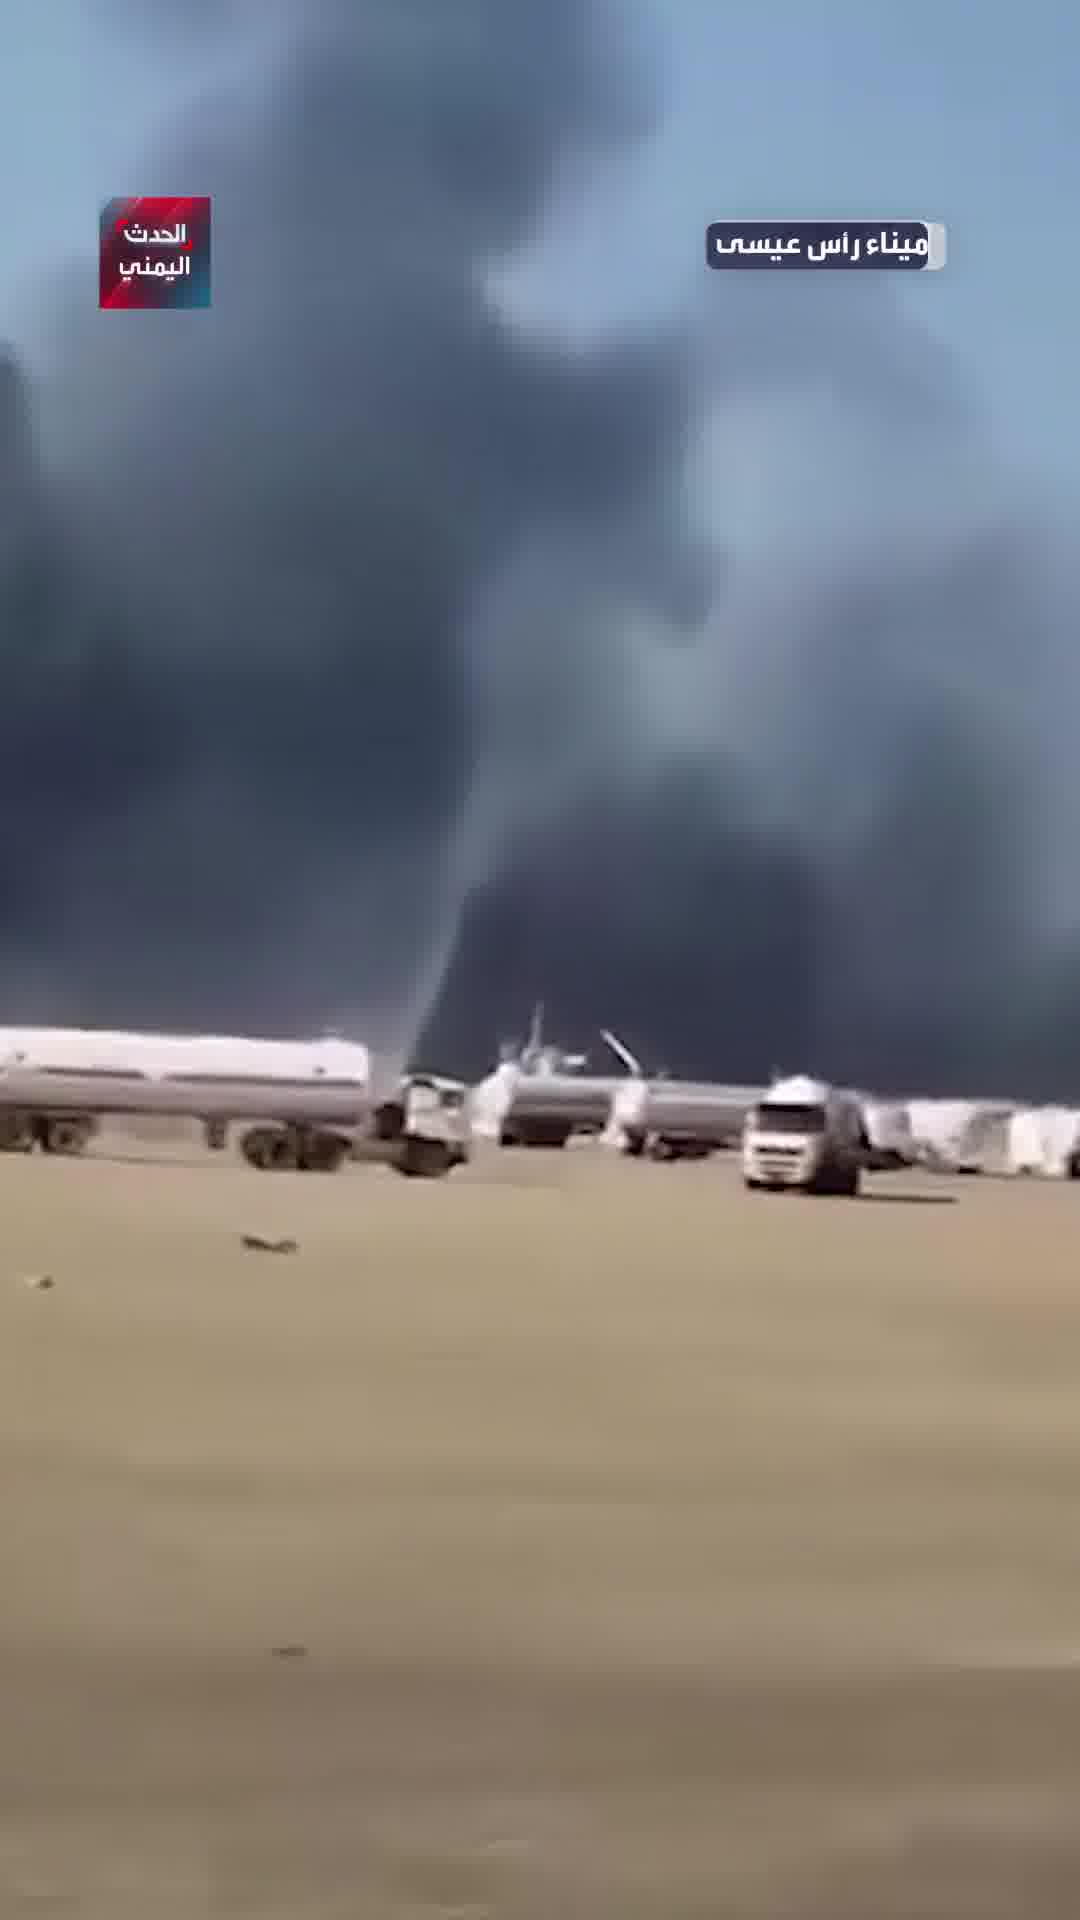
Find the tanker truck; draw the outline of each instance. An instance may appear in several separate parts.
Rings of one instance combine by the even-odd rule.
[[[749,1110],[744,1124],[741,1150],[744,1185],[754,1191],[796,1191],[816,1195],[858,1196],[870,1146],[862,1104],[858,1096],[802,1075],[776,1081]]]
[[[67,1155],[83,1152],[105,1117],[156,1116],[199,1121],[209,1147],[221,1150],[234,1123],[246,1122],[238,1143],[244,1159],[262,1171],[335,1171],[347,1157],[381,1160],[405,1175],[430,1177],[450,1171],[468,1158],[472,1132],[465,1084],[426,1074],[376,1071],[368,1047],[329,1036],[314,1042],[240,1037],[37,1028],[0,1030],[0,1151],[42,1151]]]

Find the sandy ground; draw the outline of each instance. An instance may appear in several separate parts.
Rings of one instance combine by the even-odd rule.
[[[369,1168],[331,1178],[258,1175],[224,1157],[131,1145],[80,1163],[0,1158],[0,1464],[4,1555],[0,1602],[0,1914],[385,1920],[684,1920],[1067,1920],[1080,1903],[1080,1188],[1029,1183],[879,1180],[864,1204],[744,1195],[726,1168],[630,1166],[594,1153],[495,1155],[446,1183],[411,1183]],[[295,1258],[244,1252],[244,1231],[297,1238]]]

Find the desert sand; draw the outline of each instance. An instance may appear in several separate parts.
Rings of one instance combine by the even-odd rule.
[[[0,1613],[0,1915],[371,1920],[725,1920],[1063,1920],[1080,1906],[1080,1195],[1075,1185],[880,1177],[863,1203],[744,1195],[730,1168],[628,1165],[596,1152],[490,1154],[449,1182],[413,1183],[360,1167],[333,1178],[258,1175],[225,1155],[112,1141],[81,1162],[0,1158],[0,1461],[4,1550]],[[242,1234],[296,1238],[293,1257],[245,1251]]]

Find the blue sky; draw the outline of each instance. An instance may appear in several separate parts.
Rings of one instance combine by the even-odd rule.
[[[1075,374],[1080,325],[1080,135],[1073,78],[1080,69],[1080,11],[1066,0],[986,1],[784,0],[669,0],[664,13],[669,105],[664,125],[632,166],[613,221],[622,243],[597,247],[599,219],[612,237],[612,206],[551,245],[564,270],[551,273],[551,297],[585,315],[601,309],[629,317],[700,265],[702,227],[721,217],[901,216],[944,219],[951,235],[948,270],[902,290],[929,329],[955,347],[979,390],[1006,457],[1072,489],[1080,473],[1080,382]]]
[[[951,229],[947,272],[903,289],[931,330],[955,345],[980,391],[1006,460],[1072,492],[1080,464],[1080,384],[1075,371],[1080,326],[1079,141],[1073,79],[1080,66],[1080,11],[1067,0],[903,0],[666,0],[657,32],[664,43],[666,112],[658,132],[559,226],[531,283],[535,300],[572,322],[633,321],[675,297],[690,276],[701,272],[701,229],[708,219],[730,214],[888,214],[944,218]],[[218,79],[243,46],[241,29],[208,45],[194,36],[152,37],[120,26],[122,10],[81,0],[4,0],[4,60],[0,76],[0,167],[8,188],[0,279],[0,324],[33,353],[39,291],[55,267],[83,258],[90,299],[98,206],[112,193],[172,187],[146,178],[137,161],[178,106]]]

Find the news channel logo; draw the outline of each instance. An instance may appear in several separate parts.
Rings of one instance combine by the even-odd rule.
[[[111,311],[151,309],[182,310],[209,307],[211,296],[211,202],[209,196],[131,196],[109,199],[101,210],[99,229],[99,308]]]

